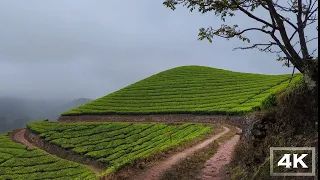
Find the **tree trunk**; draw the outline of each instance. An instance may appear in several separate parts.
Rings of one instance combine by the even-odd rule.
[[[309,61],[305,67],[303,73],[305,82],[310,90],[313,92],[315,100],[315,116],[317,119],[316,121],[318,122],[318,91],[319,93],[318,84],[318,60],[314,61]]]
[[[312,90],[316,90],[314,91],[318,92],[318,60],[314,61],[308,60],[306,64],[304,68],[303,67],[303,72],[302,72],[304,76],[305,83],[307,84],[309,89]]]

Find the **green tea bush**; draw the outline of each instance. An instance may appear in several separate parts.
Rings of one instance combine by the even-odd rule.
[[[23,145],[12,141],[8,134],[0,134],[0,179],[3,180],[11,179],[18,180],[48,179],[75,179],[92,180],[97,179],[97,175],[88,168],[73,162],[58,158],[47,153],[41,150],[34,148],[27,148]]]
[[[92,114],[96,115],[115,114],[244,114],[251,111],[265,108],[273,105],[274,101],[274,93],[286,87],[291,77],[291,74],[281,75],[270,75],[243,73],[235,72],[207,67],[197,66],[185,66],[167,70],[159,73],[140,81],[84,105],[63,113],[62,116],[71,115],[88,115]],[[301,75],[296,73],[293,80],[300,79]]]
[[[30,130],[38,134],[43,138],[56,145],[71,150],[84,156],[89,157],[103,163],[110,165],[106,172],[112,172],[123,165],[134,162],[139,159],[145,158],[164,150],[181,145],[181,144],[199,137],[212,131],[212,127],[199,124],[186,124],[173,126],[159,123],[135,123],[58,123],[43,121],[29,123],[27,126]],[[169,132],[171,135],[171,140],[168,134]]]

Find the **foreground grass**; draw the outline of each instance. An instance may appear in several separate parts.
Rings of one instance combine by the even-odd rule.
[[[200,180],[202,179],[201,174],[205,164],[207,160],[211,158],[217,151],[219,147],[219,144],[224,142],[228,140],[234,136],[236,134],[237,130],[235,127],[227,125],[223,125],[230,128],[230,131],[225,135],[213,142],[208,146],[198,151],[191,156],[182,161],[175,165],[164,173],[161,177],[160,180],[191,180],[189,179],[196,180]]]
[[[167,149],[182,145],[182,144],[206,134],[210,133],[212,131],[212,127],[198,124],[186,124],[173,126],[157,123],[143,123],[139,124],[127,123],[58,123],[43,121],[28,123],[28,128],[33,132],[37,133],[48,141],[62,147],[91,158],[108,165],[109,167],[101,176],[115,172],[123,165],[135,163],[137,160],[149,157]]]
[[[215,130],[211,132],[198,138],[196,138],[181,145],[173,148],[171,148],[144,159],[140,159],[134,164],[130,164],[126,165],[120,169],[115,173],[109,175],[105,177],[105,180],[136,180],[140,175],[145,173],[147,170],[151,168],[158,163],[163,161],[177,153],[179,153],[204,141],[207,139],[224,131],[223,127],[219,124],[211,124],[212,128]]]
[[[180,113],[223,114],[240,114],[263,108],[270,105],[274,93],[287,86],[291,75],[270,75],[242,73],[200,66],[185,66],[167,70],[154,75],[89,103],[71,110],[61,115],[71,115],[94,114],[100,115],[105,114],[136,114]],[[295,75],[296,79],[301,75]]]
[[[41,150],[35,148],[31,148],[27,149],[24,145],[12,141],[7,133],[0,135],[0,180],[7,180],[12,179],[19,180],[50,179],[63,179],[67,180],[71,179],[92,180],[97,179],[96,175],[88,168],[79,164],[55,157]]]

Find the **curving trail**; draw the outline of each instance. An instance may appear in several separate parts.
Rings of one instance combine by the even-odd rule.
[[[192,147],[186,149],[181,152],[176,153],[164,160],[159,162],[145,172],[132,178],[135,179],[158,180],[163,173],[181,160],[191,155],[197,151],[207,146],[216,140],[230,131],[230,129],[224,126],[224,131],[209,138]],[[232,138],[223,144],[219,147],[217,153],[215,153],[213,157],[209,159],[206,163],[201,176],[203,180],[218,180],[223,179],[222,169],[230,162],[234,148],[240,139],[240,135],[237,134]],[[15,131],[14,131],[11,137],[17,142],[24,144],[27,147],[35,147],[37,146],[30,142],[25,138],[26,129],[20,129]],[[97,167],[93,166],[94,165],[82,164],[88,167],[98,174],[103,171]],[[237,128],[240,133],[242,130]]]
[[[159,179],[163,172],[170,168],[173,165],[179,162],[179,160],[181,160],[191,155],[196,151],[205,147],[212,143],[215,139],[216,140],[230,131],[230,129],[226,127],[222,127],[224,128],[224,131],[216,135],[214,135],[210,138],[190,148],[188,148],[184,150],[181,152],[177,153],[166,159],[160,162],[154,166],[152,167],[142,174],[134,178],[135,179],[155,180]]]
[[[13,139],[18,142],[23,144],[28,147],[32,147],[35,146],[26,139],[25,138],[24,136],[26,129],[18,129],[20,130],[16,130],[13,135]]]
[[[27,148],[32,147],[37,147],[36,145],[31,142],[28,141],[25,137],[25,135],[26,129],[17,129],[19,130],[15,130],[12,135],[13,140],[20,143],[25,145]],[[77,161],[72,161],[87,167],[89,168],[98,175],[99,174],[105,170],[106,169],[102,169],[93,165],[88,164],[84,164],[80,162]],[[47,153],[58,156],[59,158],[59,155],[57,154],[53,154],[49,152],[47,152]],[[71,161],[73,160],[68,159],[67,160]],[[41,149],[40,147],[37,148]],[[61,156],[60,158],[62,158]],[[64,157],[63,159],[65,159]]]
[[[201,176],[203,180],[220,180],[224,179],[223,169],[231,160],[236,144],[238,143],[240,139],[240,135],[237,134],[232,138],[220,146],[218,150],[206,163]],[[241,132],[241,130],[237,128],[238,131]]]

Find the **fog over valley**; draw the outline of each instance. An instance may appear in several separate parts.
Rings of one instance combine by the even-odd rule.
[[[212,44],[207,41],[197,41],[199,28],[213,25],[221,20],[209,14],[191,13],[186,8],[179,8],[174,12],[162,5],[162,1],[143,0],[139,1],[108,1],[98,0],[94,1],[72,0],[43,1],[39,0],[19,1],[11,0],[9,1],[0,1],[0,109],[0,133],[25,126],[26,122],[42,119],[57,119],[61,113],[75,107],[110,93],[156,73],[179,66],[192,65],[198,65],[207,66],[235,71],[269,74],[277,74],[292,73],[292,68],[282,67],[281,62],[277,62],[275,54],[264,54],[258,51],[232,51],[234,47],[244,45],[240,42],[235,40],[228,40],[216,38]],[[243,21],[240,16],[234,19],[244,25],[250,26],[254,21]],[[266,37],[253,33],[250,38],[258,40],[266,40]]]
[[[87,99],[83,98],[72,100],[42,100],[28,99],[8,97],[0,97],[0,134],[13,129],[25,127],[26,123],[33,121],[47,119],[55,121],[60,117],[60,114],[68,110],[86,103],[92,101],[91,99]]]

